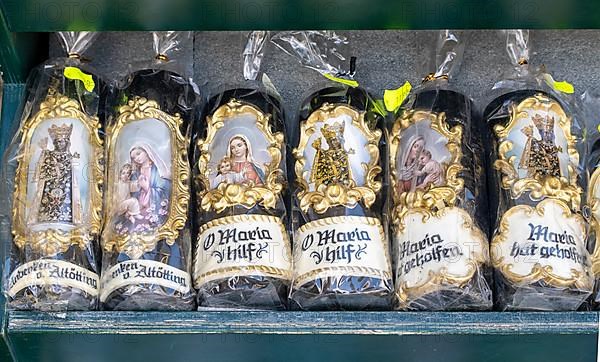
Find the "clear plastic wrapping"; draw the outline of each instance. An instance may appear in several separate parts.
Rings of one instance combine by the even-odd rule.
[[[271,41],[283,51],[299,60],[302,65],[308,68],[316,70],[321,74],[342,77],[346,76],[352,77],[354,73],[354,61],[352,57],[348,57],[349,49],[349,43],[347,38],[332,31],[285,31],[276,33],[272,36]]]
[[[421,87],[417,88],[399,112],[390,129],[389,145],[390,151],[390,190],[393,207],[391,216],[394,233],[393,254],[395,264],[396,290],[400,308],[414,310],[445,310],[488,309],[492,307],[491,278],[489,262],[487,198],[484,165],[484,154],[476,112],[471,99],[452,88],[448,83],[450,72],[459,68],[464,44],[459,32],[444,30],[437,33],[430,71]]]
[[[249,80],[256,80],[261,69],[261,65],[265,52],[266,47],[269,42],[270,32],[266,31],[253,31],[249,33],[246,46],[243,52],[244,61],[243,64],[243,71],[244,79]]]
[[[385,208],[385,196],[387,192],[384,174],[386,168],[386,143],[382,116],[376,112],[376,105],[366,90],[332,82],[328,87],[316,91],[309,95],[302,104],[291,132],[291,144],[295,146],[289,166],[293,184],[291,196],[292,213],[292,229],[294,234],[293,257],[293,278],[290,297],[291,309],[322,310],[346,309],[353,310],[375,310],[392,308],[393,288]],[[353,61],[339,51],[348,45],[346,39],[332,32],[284,32],[273,36],[278,45],[301,60],[304,65],[330,76],[349,78],[353,70]]]
[[[600,169],[600,132],[598,120],[600,116],[600,94],[597,89],[590,89],[582,95],[579,103],[583,114],[583,118],[586,124],[586,137],[589,154],[587,158],[586,163],[589,178],[587,186],[587,211],[589,215],[590,235],[589,245],[591,250],[593,250],[592,259],[592,271],[596,280],[593,298],[594,304],[600,303],[600,295],[599,291],[600,283],[597,281],[600,277]]]
[[[585,166],[587,153],[582,121],[572,99],[547,84],[548,76],[529,65],[528,32],[523,30],[506,31],[507,49],[511,62],[511,72],[495,85],[492,91],[493,100],[486,107],[483,115],[488,127],[485,137],[490,157],[488,169],[491,219],[495,228],[490,248],[492,262],[495,272],[495,302],[500,309],[558,310],[576,310],[592,292],[591,256],[587,247],[588,229],[582,210],[586,198],[583,192],[587,178]]]
[[[100,301],[106,310],[191,310],[196,302],[190,276],[191,260],[191,241],[189,208],[191,201],[191,172],[188,158],[190,127],[196,116],[198,97],[194,85],[178,73],[169,70],[177,61],[177,52],[180,42],[191,37],[191,32],[153,32],[155,52],[145,66],[132,72],[113,89],[107,101],[107,137],[106,158],[107,176],[105,220],[102,238],[103,257]]]
[[[196,194],[196,212],[197,234],[194,265],[194,284],[198,291],[198,308],[233,308],[286,309],[291,274],[291,246],[287,226],[289,218],[285,202],[288,192],[286,162],[285,118],[281,102],[275,94],[256,82],[246,82],[238,87],[220,92],[209,99],[199,120],[196,124],[193,138],[194,154],[194,175]],[[246,79],[257,77],[268,37],[267,32],[251,32],[244,53],[244,75]]]
[[[459,72],[461,65],[466,41],[467,33],[454,30],[442,30],[435,33],[433,41],[433,46],[429,48],[429,56],[426,58],[425,81],[438,80],[450,80]],[[423,41],[427,43],[429,39]]]
[[[9,235],[9,250],[5,264],[3,282],[9,308],[46,311],[91,310],[96,308],[99,294],[99,238],[101,223],[104,176],[103,150],[104,144],[104,120],[101,103],[105,92],[104,83],[88,65],[80,60],[82,54],[97,34],[89,32],[65,32],[58,35],[68,57],[51,59],[33,70],[27,82],[25,98],[17,115],[12,140],[4,155],[2,171],[3,180],[1,193],[3,198],[2,221],[2,235]]]

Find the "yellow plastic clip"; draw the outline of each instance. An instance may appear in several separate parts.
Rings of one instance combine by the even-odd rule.
[[[326,73],[323,74],[323,75],[330,80],[343,84],[347,85],[354,88],[359,86],[358,82],[354,80],[352,80],[336,77],[330,74]]]
[[[93,91],[95,87],[95,83],[92,76],[88,74],[83,73],[79,68],[73,67],[65,67],[64,72],[64,76],[69,79],[76,80],[80,80],[83,84],[86,90],[89,92]]]
[[[564,92],[562,93],[570,94],[574,93],[574,86],[570,83],[566,81],[555,81],[551,75],[547,73],[544,74],[544,79],[548,85],[557,91]]]
[[[387,111],[391,112],[395,112],[402,104],[409,94],[412,88],[411,82],[406,81],[402,86],[396,89],[392,90],[387,90],[387,88],[384,92],[384,103]]]

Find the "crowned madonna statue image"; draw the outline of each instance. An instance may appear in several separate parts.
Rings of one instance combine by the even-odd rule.
[[[48,137],[43,138],[39,143],[42,153],[36,166],[35,176],[32,181],[35,193],[32,211],[27,224],[57,222],[77,224],[82,222],[82,209],[77,174],[79,166],[79,156],[78,152],[70,153],[70,147],[71,143],[70,139],[73,129],[72,125],[64,124],[60,126],[52,125],[47,132],[52,140],[53,149],[48,149]]]

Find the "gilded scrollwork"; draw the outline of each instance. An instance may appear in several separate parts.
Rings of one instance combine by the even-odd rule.
[[[201,208],[206,211],[213,210],[220,213],[228,207],[239,205],[249,209],[258,204],[266,208],[275,209],[278,198],[284,187],[284,175],[280,166],[282,159],[282,151],[284,136],[281,132],[272,132],[270,122],[271,116],[264,113],[254,105],[231,98],[226,104],[219,107],[212,115],[207,117],[207,134],[205,138],[198,140],[197,145],[200,153],[198,165],[199,171],[199,179],[204,189],[201,193]],[[264,176],[259,179],[256,174],[255,181],[248,178],[239,182],[222,182],[211,188],[211,169],[209,165],[213,160],[212,148],[217,134],[226,124],[229,120],[246,115],[250,115],[248,127],[257,129],[266,140],[267,144],[266,150],[270,161],[259,167],[264,167]],[[234,137],[244,137],[244,143],[252,142],[240,134]],[[251,147],[247,143],[246,148]]]
[[[454,206],[457,197],[462,191],[464,187],[464,180],[458,176],[463,169],[461,163],[462,153],[461,148],[462,126],[458,125],[451,128],[447,125],[445,112],[438,113],[415,110],[405,111],[397,120],[393,126],[390,141],[390,154],[392,198],[395,206],[392,219],[400,231],[404,231],[403,217],[409,209],[422,208],[434,211],[450,206]],[[399,181],[397,167],[397,159],[401,144],[404,130],[422,121],[429,121],[431,130],[436,132],[445,138],[447,142],[445,146],[450,154],[450,159],[444,171],[444,185],[438,186],[431,184],[421,189],[400,191],[397,186]]]
[[[366,207],[371,207],[375,201],[377,193],[381,190],[382,184],[378,177],[382,171],[380,164],[379,142],[382,135],[381,130],[371,130],[365,122],[365,113],[358,111],[349,105],[324,103],[321,107],[313,112],[302,124],[299,145],[294,151],[296,180],[299,185],[298,199],[300,208],[305,212],[311,208],[316,212],[323,215],[330,207],[341,206],[352,208],[362,201]],[[350,158],[356,151],[352,149],[346,149],[344,143],[344,133],[347,125],[343,121],[327,122],[333,119],[338,119],[345,116],[351,118],[351,126],[362,134],[367,144],[357,146],[364,148],[369,158],[361,163],[364,179],[359,181],[352,174],[351,166],[352,162]],[[311,160],[307,160],[306,151],[309,146],[315,149],[315,157]],[[322,144],[321,137],[325,138],[328,147],[324,148]],[[307,165],[311,165],[310,170],[304,169]],[[311,137],[320,131],[320,136]],[[309,145],[310,138],[314,141]]]
[[[457,227],[461,232],[460,236],[461,240],[469,240],[469,243],[465,244],[468,250],[462,251],[469,254],[469,258],[464,260],[462,273],[458,274],[454,274],[449,271],[447,267],[442,267],[436,272],[430,271],[425,281],[417,285],[409,286],[407,281],[398,281],[397,291],[398,299],[401,308],[409,308],[410,302],[432,292],[439,289],[442,285],[452,285],[459,288],[463,286],[472,279],[475,273],[480,269],[482,265],[489,262],[489,250],[486,238],[484,234],[473,222],[469,214],[464,210],[457,208],[443,208],[434,213],[430,207],[410,209],[404,216],[405,218],[410,214],[417,214],[421,216],[421,222],[425,225],[430,219],[442,218],[451,212],[456,214],[460,219]]]
[[[14,196],[12,231],[15,245],[20,249],[30,248],[33,252],[49,257],[68,250],[73,244],[85,250],[95,236],[99,234],[101,227],[102,199],[104,174],[103,161],[103,142],[99,135],[100,123],[98,118],[86,114],[77,100],[68,97],[52,91],[40,105],[39,110],[24,123],[20,133],[21,140],[19,149],[22,150],[16,172]],[[46,121],[58,120],[47,130],[55,145],[54,151],[47,149],[47,137],[40,142],[42,149],[39,163],[43,162],[42,158],[52,159],[46,164],[38,166],[38,170],[47,167],[42,171],[36,171],[33,177],[40,177],[40,172],[45,173],[55,178],[50,182],[61,183],[58,179],[80,177],[71,169],[73,162],[82,163],[77,152],[71,153],[69,149],[74,124],[67,125],[69,119],[76,120],[84,126],[87,136],[83,141],[89,149],[88,159],[83,161],[87,166],[84,180],[89,182],[89,189],[85,197],[87,206],[85,210],[81,210],[81,202],[64,191],[74,190],[72,182],[76,184],[78,180],[69,180],[69,189],[58,189],[53,183],[52,190],[46,190],[42,187],[34,191],[41,194],[49,191],[55,199],[69,206],[61,207],[60,212],[56,206],[52,212],[46,208],[39,216],[35,209],[39,205],[32,205],[28,198],[30,183],[41,181],[29,179],[29,168],[37,146],[31,143],[39,125]],[[51,221],[70,224],[72,227],[44,227],[44,230],[36,230],[35,224]],[[45,194],[40,197],[42,205],[50,205]],[[59,144],[65,149],[61,151],[55,147]],[[48,169],[52,164],[56,167]],[[50,217],[49,213],[57,214]],[[31,220],[36,218],[37,222]]]
[[[526,205],[521,205],[515,206],[505,212],[490,246],[492,264],[498,270],[510,281],[518,285],[525,285],[540,281],[542,281],[552,286],[561,288],[568,287],[574,287],[583,290],[591,290],[593,283],[593,279],[588,276],[584,271],[585,269],[578,270],[573,268],[570,269],[570,275],[566,277],[556,274],[552,265],[543,265],[539,262],[531,263],[528,273],[518,273],[513,271],[514,265],[508,261],[505,254],[501,252],[503,244],[512,242],[507,238],[514,225],[510,224],[509,219],[514,215],[518,213],[522,213],[524,219],[530,220],[534,217],[547,217],[546,213],[549,206],[556,206],[561,212],[560,217],[566,220],[573,220],[578,226],[582,234],[579,243],[585,241],[585,232],[586,228],[584,220],[582,216],[572,212],[567,203],[561,200],[549,199],[545,199],[539,203],[534,207]]]
[[[166,240],[166,244],[173,245],[186,224],[189,199],[189,171],[187,150],[188,141],[181,131],[183,120],[179,113],[171,115],[163,111],[156,101],[137,96],[119,108],[116,120],[107,131],[108,137],[107,148],[108,146],[107,159],[109,167],[109,175],[115,177],[117,164],[116,144],[124,127],[132,122],[150,119],[156,120],[164,124],[169,130],[171,150],[170,174],[173,179],[166,220],[155,230],[135,231],[118,233],[113,230],[111,208],[107,206],[106,215],[107,225],[104,230],[103,245],[104,250],[110,252],[114,250],[125,254],[134,259],[139,258],[142,254],[153,250],[159,240]],[[107,200],[113,200],[115,191],[111,186],[107,190]],[[118,181],[108,179],[113,183]]]
[[[578,210],[580,206],[582,190],[577,184],[577,173],[576,169],[579,162],[579,156],[576,146],[576,137],[571,134],[571,118],[567,116],[559,103],[542,94],[536,94],[511,107],[510,119],[507,125],[494,125],[494,131],[498,140],[498,158],[492,166],[501,173],[501,187],[510,191],[512,198],[519,198],[523,193],[528,192],[531,199],[537,201],[546,197],[550,197],[562,200],[569,204],[573,210]],[[541,136],[539,140],[533,137],[534,128],[531,124],[519,130],[526,135],[528,140],[525,147],[531,147],[531,141],[540,145],[531,151],[526,148],[518,161],[516,155],[509,155],[515,146],[510,133],[515,132],[520,120],[531,118]],[[554,126],[556,122],[564,134],[567,150],[555,144]],[[560,162],[558,154],[566,152],[568,157],[567,176],[560,171]],[[520,177],[517,168],[517,162],[520,168],[528,168],[528,173],[526,177]],[[550,118],[549,113],[556,114],[558,119]],[[541,172],[535,172],[536,161]],[[531,111],[540,113],[531,116]]]

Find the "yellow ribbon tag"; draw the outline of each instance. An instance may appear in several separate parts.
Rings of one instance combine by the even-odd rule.
[[[568,94],[570,94],[574,93],[574,86],[566,81],[562,81],[558,82],[554,80],[552,76],[550,74],[546,73],[545,75],[544,73],[544,78],[548,85],[554,89],[561,92]]]
[[[89,92],[93,91],[95,87],[95,83],[92,76],[88,74],[83,73],[79,68],[73,67],[65,67],[64,72],[64,76],[69,79],[76,80],[80,80],[83,84],[86,90]]]
[[[387,114],[384,104],[382,99],[377,99],[373,100],[373,110],[380,115],[385,117]]]
[[[411,82],[406,81],[402,86],[394,90],[384,90],[384,103],[387,111],[392,112],[396,111],[401,105],[409,94],[412,88]]]
[[[354,80],[352,80],[336,77],[330,74],[326,73],[323,74],[323,75],[330,80],[343,84],[347,85],[354,88],[359,86],[358,82]]]

